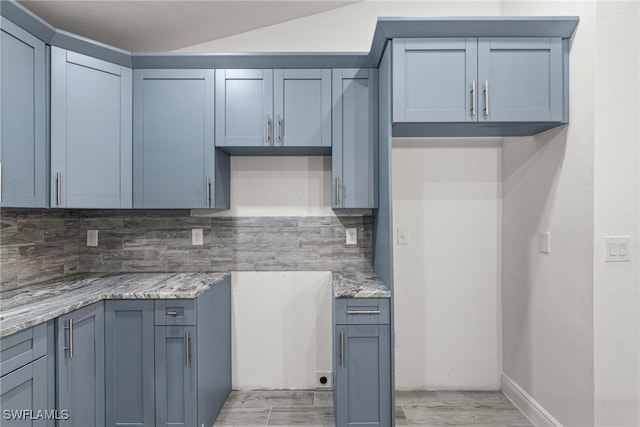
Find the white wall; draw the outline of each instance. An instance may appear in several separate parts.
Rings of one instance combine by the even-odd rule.
[[[597,13],[595,124],[595,200],[594,289],[595,413],[596,425],[619,426],[640,426],[640,248],[639,243],[640,223],[640,132],[638,125],[640,116],[640,2],[599,2],[596,6]],[[632,235],[632,263],[604,263],[604,235]]]
[[[578,2],[528,2],[515,1],[503,3],[504,15],[580,15],[580,22],[571,47],[570,104],[570,123],[567,127],[551,130],[533,137],[505,139],[503,150],[503,220],[502,271],[504,372],[563,426],[587,427],[593,424],[593,285],[594,123],[595,4]],[[551,234],[551,255],[538,252],[537,233],[548,230]]]
[[[315,371],[331,371],[332,316],[331,305],[332,298],[331,277],[330,272],[232,272],[232,383],[234,389],[315,389]]]
[[[393,151],[393,190],[394,228],[406,228],[409,233],[409,245],[394,244],[396,389],[499,389],[501,369],[501,333],[499,280],[501,213],[501,140],[395,139]]]

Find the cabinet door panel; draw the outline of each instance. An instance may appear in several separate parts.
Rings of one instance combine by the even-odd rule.
[[[268,146],[272,145],[273,125],[273,70],[222,70],[216,70],[216,146],[223,147],[249,147]]]
[[[0,207],[47,207],[48,150],[46,133],[45,48],[44,43],[7,20],[3,16],[0,34],[0,85],[1,110],[0,143]]]
[[[362,325],[350,326],[338,325],[336,328],[337,348],[342,348],[342,355],[338,357],[336,372],[336,425],[355,426],[375,426],[379,427],[391,425],[391,393],[390,350],[390,330],[388,325]]]
[[[274,146],[297,147],[331,147],[331,70],[325,69],[289,69],[285,70],[277,69],[274,73]]]
[[[333,114],[332,169],[333,173],[332,204],[333,208],[377,208],[377,69],[335,69],[333,73]]]
[[[480,120],[489,122],[548,121],[561,121],[563,116],[563,99],[562,42],[560,38],[515,38],[511,39],[495,38],[483,38],[478,41],[478,75],[481,86],[481,103]],[[485,82],[488,82],[489,94],[483,94]],[[487,115],[486,108],[487,97],[489,104],[489,110]]]
[[[72,208],[130,208],[132,204],[132,143],[131,139],[132,113],[132,70],[97,59],[52,47],[52,130],[51,134],[52,148],[51,152],[52,174],[52,206]]]
[[[155,328],[156,386],[156,426],[193,426],[196,422],[196,361],[195,354],[196,338],[195,327],[187,326],[159,326]]]
[[[60,421],[60,426],[84,427],[89,426],[105,426],[105,409],[104,318],[104,305],[100,302],[59,317],[57,321],[57,367],[58,377],[57,390],[58,408],[69,410],[69,419]],[[70,329],[69,320],[73,321]],[[72,350],[64,347],[72,347]]]
[[[106,355],[105,359],[106,375],[106,426],[142,426],[151,427],[155,425],[154,378],[154,300],[110,300],[105,302],[105,341]]]
[[[394,65],[394,122],[453,122],[476,121],[472,109],[471,89],[477,73],[477,40],[473,38],[454,38],[450,39],[393,39]]]
[[[54,421],[42,419],[35,420],[27,419],[8,419],[4,417],[4,411],[13,411],[32,410],[32,414],[26,413],[27,418],[36,417],[39,411],[47,411],[51,412],[54,408],[49,407],[47,403],[48,378],[47,371],[47,357],[45,356],[29,364],[0,378],[0,406],[3,411],[3,418],[2,425],[7,427],[48,426],[54,425]]]
[[[213,182],[214,160],[214,132],[213,125],[214,115],[213,70],[135,70],[135,113],[134,134],[134,208],[209,208],[212,196],[209,182]]]

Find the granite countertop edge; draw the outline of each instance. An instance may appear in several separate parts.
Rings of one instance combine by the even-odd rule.
[[[195,299],[207,290],[229,277],[230,272],[218,272],[214,273],[160,273],[80,274],[8,291],[0,293],[0,339],[89,305],[103,300],[124,299]],[[371,271],[359,272],[332,272],[333,298],[390,298],[391,293],[388,287]]]

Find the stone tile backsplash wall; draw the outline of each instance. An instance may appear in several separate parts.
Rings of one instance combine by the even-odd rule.
[[[372,220],[370,216],[346,217],[190,217],[188,211],[91,211],[83,212],[80,219],[80,235],[86,238],[86,229],[99,229],[99,247],[80,246],[80,270],[88,272],[179,271],[214,271],[335,270],[356,271],[370,268],[372,256]],[[349,227],[358,227],[358,246],[345,246],[345,229]],[[192,228],[203,228],[204,246],[192,246]]]
[[[8,290],[38,282],[61,277],[79,272],[79,253],[80,219],[79,212],[73,211],[30,209],[2,209],[0,213],[0,290]]]
[[[334,217],[191,217],[188,210],[73,210],[3,209],[0,213],[0,289],[5,290],[80,272],[193,271],[238,271],[315,270],[356,271],[370,268],[372,257],[372,220],[371,216]],[[86,231],[90,229],[99,229],[99,247],[86,247]],[[358,228],[358,245],[345,246],[345,228]],[[191,231],[194,227],[203,229],[204,246],[191,245]]]

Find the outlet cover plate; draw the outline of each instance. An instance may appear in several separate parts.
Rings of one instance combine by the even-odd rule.
[[[604,236],[605,240],[605,262],[631,262],[630,253],[630,236]]]
[[[202,246],[203,244],[203,230],[201,229],[192,229],[192,245],[195,246]]]
[[[316,374],[316,379],[315,383],[316,385],[316,389],[327,390],[333,389],[332,388],[332,373],[329,371],[317,371]],[[327,381],[323,384],[321,380],[323,378],[327,379],[325,380]]]
[[[357,228],[347,228],[346,231],[346,245],[357,245]]]
[[[98,245],[98,230],[87,230],[87,246],[90,247],[97,247]]]

